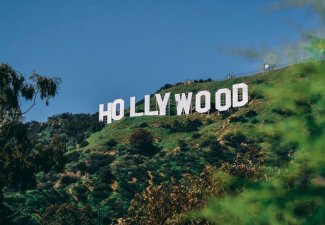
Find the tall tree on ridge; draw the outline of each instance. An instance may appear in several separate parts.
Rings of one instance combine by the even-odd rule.
[[[33,72],[28,81],[24,76],[6,64],[0,64],[0,208],[3,202],[3,189],[5,186],[12,185],[18,187],[22,190],[30,186],[34,183],[34,167],[32,161],[33,155],[30,142],[27,136],[27,131],[25,126],[23,123],[23,116],[33,108],[36,104],[36,100],[39,98],[48,105],[50,99],[56,95],[61,81],[57,78],[49,78]],[[21,111],[21,101],[31,101],[31,106],[25,111]]]

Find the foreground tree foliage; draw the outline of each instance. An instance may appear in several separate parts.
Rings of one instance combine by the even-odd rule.
[[[295,143],[295,152],[293,153],[293,158],[288,165],[275,173],[271,173],[271,177],[268,181],[261,182],[250,187],[238,196],[227,196],[221,199],[216,199],[206,208],[202,211],[200,215],[214,223],[221,224],[247,225],[256,224],[260,225],[277,224],[324,224],[325,218],[325,160],[324,156],[325,152],[325,111],[325,100],[324,91],[325,79],[324,72],[320,64],[308,63],[300,66],[294,73],[299,73],[300,79],[293,77],[282,84],[277,86],[265,88],[265,95],[273,101],[274,106],[293,112],[290,116],[286,116],[280,123],[265,126],[262,132],[268,135],[280,135],[282,146],[286,146],[291,143]],[[254,131],[257,133],[261,131]]]
[[[29,111],[36,103],[38,97],[48,105],[49,104],[49,100],[57,94],[58,87],[60,80],[56,78],[48,78],[35,73],[32,74],[29,78],[29,83],[23,76],[8,65],[4,64],[0,64],[0,207],[2,207],[3,199],[3,187],[14,187],[23,190],[35,186],[35,172],[37,167],[33,162],[35,157],[30,140],[27,135],[27,130],[26,125],[23,124],[23,115]],[[31,106],[23,112],[21,108],[21,100],[31,101]]]

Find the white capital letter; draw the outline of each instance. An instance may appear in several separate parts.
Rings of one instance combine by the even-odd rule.
[[[189,114],[191,101],[192,99],[192,92],[189,92],[187,98],[185,93],[182,93],[180,97],[180,94],[175,94],[175,98],[177,106],[177,115],[182,115],[184,109],[186,115]]]
[[[144,113],[145,115],[150,116],[158,115],[158,111],[150,111],[150,95],[145,95],[144,109],[145,107]]]
[[[232,103],[233,107],[240,107],[245,105],[248,101],[248,86],[244,83],[239,83],[241,84],[236,84],[232,86],[232,90],[233,98]],[[241,89],[242,95],[241,101],[239,98],[239,89]]]
[[[104,104],[100,104],[99,107],[99,121],[104,121],[104,117],[106,117],[106,123],[108,123],[108,124],[112,122],[112,113],[111,115],[112,109],[112,103],[108,103],[107,106],[107,111],[104,111]]]
[[[130,97],[130,117],[134,117],[143,116],[143,112],[137,112],[139,113],[135,112],[136,107],[135,98],[136,97]]]
[[[123,118],[124,116],[124,100],[122,99],[119,99],[115,100],[112,104],[112,116],[113,120],[119,120]],[[117,105],[119,105],[119,115],[117,115]]]
[[[215,94],[215,108],[219,111],[224,111],[228,110],[231,106],[231,91],[229,89],[225,88],[223,89],[219,89]],[[225,97],[225,103],[223,106],[221,100],[223,94]]]
[[[211,107],[211,97],[210,92],[206,91],[201,91],[196,94],[196,103],[195,101],[196,107],[196,111],[199,113],[205,113],[209,111]],[[205,104],[203,108],[201,106],[201,99],[202,95],[204,98],[204,104]]]
[[[165,93],[163,101],[161,95],[159,94],[154,95],[156,96],[156,100],[159,108],[159,115],[162,116],[166,115],[166,109],[168,101],[170,97],[170,93]]]

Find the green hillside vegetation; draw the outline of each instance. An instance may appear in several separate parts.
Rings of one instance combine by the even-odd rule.
[[[324,140],[324,108],[325,64],[309,62],[259,74],[220,81],[208,80],[189,84],[165,85],[158,93],[172,92],[172,94],[208,90],[213,93],[220,88],[229,88],[234,84],[245,82],[249,87],[250,101],[246,106],[221,113],[212,111],[208,114],[193,113],[189,115],[175,116],[175,102],[170,103],[172,115],[160,116],[127,117],[107,125],[97,122],[97,115],[78,114],[65,114],[52,117],[45,123],[32,122],[28,124],[30,136],[36,149],[53,149],[54,144],[60,141],[64,146],[64,158],[60,161],[62,168],[55,166],[37,173],[37,188],[23,192],[9,188],[5,189],[5,203],[7,207],[7,213],[15,224],[61,224],[48,221],[56,221],[58,216],[71,218],[76,214],[89,218],[83,224],[110,224],[118,221],[122,224],[311,224],[306,222],[306,218],[317,218],[309,221],[325,221],[324,209]],[[321,185],[303,187],[311,197],[291,207],[296,213],[280,211],[288,205],[277,206],[278,202],[271,205],[274,190],[279,198],[289,197],[284,194],[289,181],[285,175],[292,177],[292,182],[308,183],[311,179]],[[294,178],[304,172],[308,175],[305,180],[296,181]],[[268,210],[257,219],[253,212],[263,212],[264,208]],[[305,163],[309,165],[303,170],[294,169]],[[137,104],[137,110],[143,110],[143,101]],[[292,193],[292,198],[304,192],[302,190]],[[62,205],[66,214],[57,214]],[[82,223],[75,220],[69,224]],[[216,199],[207,205],[210,198]],[[260,205],[255,201],[266,202]],[[272,189],[265,192],[264,187]],[[212,105],[215,97],[212,93]],[[311,123],[312,130],[307,129]],[[310,161],[303,157],[311,157]],[[300,189],[293,184],[295,190]],[[307,151],[313,149],[313,154]]]

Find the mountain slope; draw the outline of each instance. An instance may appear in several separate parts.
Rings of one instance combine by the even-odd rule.
[[[83,144],[71,138],[66,143],[68,147],[66,155],[67,161],[64,171],[60,173],[52,172],[47,173],[43,172],[37,175],[38,186],[37,190],[31,190],[24,194],[7,191],[6,196],[6,201],[11,208],[20,212],[16,216],[18,221],[33,224],[37,223],[37,214],[35,207],[42,213],[49,204],[59,204],[65,202],[75,202],[81,205],[89,205],[95,210],[100,210],[102,224],[107,224],[125,215],[135,194],[140,193],[149,186],[163,183],[167,185],[180,180],[186,174],[199,175],[208,166],[219,168],[225,165],[231,165],[235,164],[239,154],[244,154],[252,148],[257,149],[259,155],[253,155],[256,162],[251,169],[257,172],[262,165],[265,170],[273,171],[286,165],[295,149],[294,145],[280,146],[272,135],[268,136],[258,136],[250,130],[280,121],[284,117],[289,116],[291,112],[273,104],[267,97],[261,93],[269,87],[276,86],[285,90],[287,81],[291,79],[302,79],[312,73],[320,72],[302,64],[247,77],[243,77],[226,80],[179,84],[174,86],[166,85],[167,89],[161,89],[160,93],[171,92],[172,94],[208,90],[212,93],[221,88],[229,88],[234,84],[244,82],[249,86],[250,102],[245,106],[222,113],[198,114],[194,113],[186,116],[159,116],[126,118],[103,127],[88,124],[84,130],[82,141],[87,140]],[[130,137],[139,127],[148,131],[153,135],[154,151],[147,154],[140,151],[130,143]],[[49,133],[48,128],[42,131],[35,129],[32,136],[49,137],[56,135],[65,136],[64,129],[53,130]],[[236,171],[235,175],[244,179],[255,179],[254,173],[246,174]],[[76,117],[73,123],[65,121],[67,127],[75,126],[84,119]],[[143,110],[143,104],[141,100],[137,106],[138,110]],[[171,102],[171,113],[175,112],[175,103]],[[321,65],[321,71],[325,71],[325,65]],[[92,126],[101,128],[88,129]],[[214,94],[211,102],[214,104]],[[92,122],[97,118],[92,117]]]

